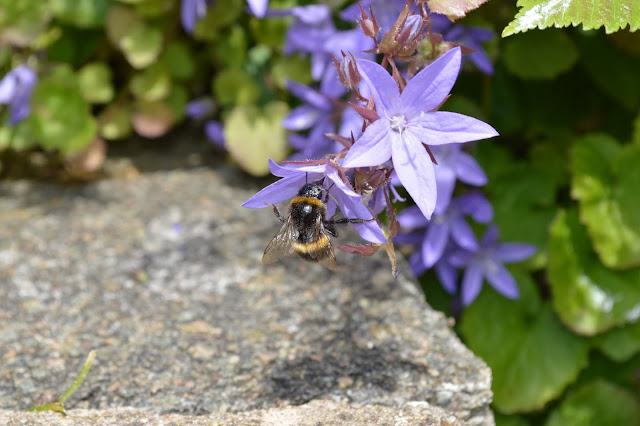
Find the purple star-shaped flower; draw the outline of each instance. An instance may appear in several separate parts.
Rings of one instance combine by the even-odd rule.
[[[289,26],[283,51],[286,55],[290,55],[295,52],[310,53],[311,57],[311,73],[314,80],[320,80],[328,65],[331,61],[331,56],[324,48],[324,44],[329,37],[337,32],[333,22],[330,9],[324,5],[310,5],[294,7],[287,11],[280,11],[271,13],[271,16],[283,16],[290,15],[295,18],[294,22]]]
[[[449,144],[432,147],[432,152],[438,164],[434,169],[435,173],[437,192],[436,213],[444,211],[448,206],[456,184],[456,179],[473,186],[482,186],[486,184],[488,180],[484,171],[474,158],[470,155],[462,150],[461,144]]]
[[[444,40],[448,41],[452,41],[475,50],[475,51],[467,56],[478,68],[479,70],[488,75],[492,75],[494,70],[490,58],[483,48],[481,44],[494,38],[494,33],[490,29],[460,24],[454,24],[449,18],[444,15],[438,14],[430,14],[431,24],[431,28],[433,32],[442,34]]]
[[[516,281],[503,264],[521,261],[531,257],[536,251],[536,247],[530,244],[518,243],[498,243],[499,230],[496,226],[492,224],[486,232],[476,250],[467,250],[463,249],[453,252],[447,259],[451,266],[459,268],[465,268],[462,284],[461,294],[462,302],[465,306],[470,304],[478,295],[485,279],[500,293],[508,298],[517,298],[519,293]]]
[[[10,117],[8,121],[10,125],[15,125],[30,115],[30,100],[31,94],[38,80],[37,74],[32,69],[25,65],[20,65],[9,71],[0,82],[0,104],[5,104],[9,106]]]
[[[332,127],[336,127],[331,125],[335,118],[333,117],[337,102],[337,98],[341,96],[346,91],[345,87],[331,84],[329,79],[324,79],[319,90],[315,89],[294,81],[287,81],[287,89],[295,96],[306,103],[293,109],[283,120],[283,126],[288,130],[296,131],[308,129],[312,127],[322,127],[322,133],[330,132]]]
[[[267,208],[269,203],[275,204],[289,199],[297,195],[301,187],[308,182],[313,182],[325,178],[324,187],[328,189],[330,196],[327,207],[328,216],[331,217],[335,213],[337,205],[345,218],[360,219],[368,220],[373,218],[372,214],[361,201],[361,196],[353,191],[351,187],[342,179],[334,163],[328,160],[319,164],[278,166],[274,161],[269,160],[269,166],[272,174],[283,178],[278,181],[266,187],[242,204],[243,207],[252,208]],[[384,234],[375,220],[355,224],[351,224],[364,240],[381,244],[387,242]]]
[[[336,128],[336,120],[340,118],[336,111],[338,103],[337,98],[345,92],[344,86],[333,84],[330,79],[324,78],[321,84],[320,91],[299,83],[291,81],[287,82],[287,87],[292,94],[306,103],[293,109],[283,120],[283,127],[288,130],[297,131],[311,129],[307,137],[297,134],[292,134],[289,138],[291,145],[299,151],[291,159],[299,160],[306,159],[318,159],[329,153],[335,153],[341,149],[339,144],[325,136],[325,133],[334,133]],[[334,69],[333,74],[337,81],[337,74]]]
[[[435,213],[429,222],[415,205],[402,211],[397,217],[402,227],[415,228],[427,227],[419,244],[421,249],[415,253],[419,255],[424,270],[432,267],[442,256],[450,240],[458,246],[470,250],[477,250],[478,244],[474,233],[464,217],[470,215],[477,223],[489,223],[493,217],[493,210],[491,205],[480,192],[472,192],[459,197],[452,201],[446,211],[439,214]]]
[[[436,145],[465,142],[497,136],[497,132],[489,125],[476,119],[452,112],[434,111],[447,97],[457,77],[460,67],[461,55],[459,47],[449,51],[409,80],[403,92],[400,93],[396,82],[382,66],[374,62],[361,59],[357,61],[362,80],[368,87],[375,100],[376,112],[380,118],[371,124],[351,148],[344,160],[343,166],[351,168],[355,167],[378,166],[392,158],[395,170],[401,182],[425,216],[430,219],[436,205],[436,186],[434,166],[423,144]]]

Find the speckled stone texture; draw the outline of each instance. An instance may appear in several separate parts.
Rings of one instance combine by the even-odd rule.
[[[73,411],[80,424],[90,424],[92,414],[110,419],[124,407],[141,408],[124,412],[161,419],[164,414],[168,424],[276,424],[266,413],[288,413],[309,423],[329,421],[321,417],[323,404],[352,412],[354,424],[370,424],[365,419],[375,411],[395,419],[411,404],[432,408],[423,424],[494,424],[491,411],[490,370],[456,338],[446,317],[430,308],[402,262],[399,277],[394,280],[384,253],[366,259],[338,251],[339,273],[293,258],[264,267],[261,263],[262,251],[280,226],[270,210],[248,210],[239,205],[260,188],[232,172],[195,168],[188,170],[160,171],[128,179],[114,179],[66,187],[25,181],[0,183],[0,409],[22,410],[57,397],[71,384],[90,349],[99,352],[86,381],[66,404],[67,409],[94,409]],[[28,414],[5,411],[0,412],[0,424],[29,424],[29,419],[46,423],[57,414]],[[345,231],[345,241],[358,242],[357,238]],[[74,424],[72,415],[64,424]]]
[[[368,405],[357,407],[347,403],[338,403],[328,400],[316,400],[304,405],[248,411],[237,413],[222,413],[218,412],[200,416],[176,414],[157,415],[140,409],[124,408],[101,410],[86,410],[82,409],[70,410],[66,417],[56,413],[32,413],[0,411],[0,418],[6,426],[38,425],[55,426],[67,426],[73,422],[80,424],[109,426],[142,425],[203,425],[212,426],[216,425],[235,426],[259,425],[268,426],[317,426],[321,425],[342,426],[362,425],[445,426],[459,426],[468,424],[442,409],[423,402],[410,402],[398,407],[375,405]]]

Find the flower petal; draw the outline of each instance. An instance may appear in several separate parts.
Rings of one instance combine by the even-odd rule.
[[[457,78],[460,69],[461,59],[460,48],[456,48],[449,51],[422,70],[411,79],[410,79],[401,95],[401,100],[403,108],[402,112],[406,114],[409,119],[417,116],[424,111],[431,111],[438,107],[450,92]]]
[[[211,120],[205,123],[205,133],[208,139],[213,142],[220,147],[224,147],[225,145],[224,129],[222,124],[219,121]]]
[[[343,161],[343,166],[348,168],[372,166],[378,166],[388,161],[391,156],[391,144],[389,140],[389,136],[392,132],[390,128],[389,120],[383,119],[379,119],[367,127],[366,131],[362,135],[349,150]]]
[[[358,68],[362,82],[366,83],[375,100],[376,110],[379,116],[383,117],[387,111],[390,111],[394,102],[398,100],[401,96],[396,82],[385,68],[375,62],[364,59],[357,59]]]
[[[425,265],[423,264],[421,254],[417,251],[410,256],[409,261],[409,265],[415,277],[422,275],[427,269]]]
[[[320,179],[325,174],[326,164],[322,164],[306,166],[295,166],[291,165],[287,166],[280,166],[271,159],[269,159],[269,167],[270,171],[274,176],[283,177],[289,177],[301,174],[303,177],[308,174],[308,180],[309,182]]]
[[[14,96],[17,89],[18,83],[18,78],[13,71],[9,71],[0,82],[0,104],[8,104]]]
[[[331,56],[323,52],[318,52],[316,51],[311,53],[311,74],[313,79],[317,81],[321,79],[326,69],[329,65],[331,60]]]
[[[434,169],[436,180],[437,192],[437,196],[435,212],[441,214],[446,210],[449,205],[455,188],[456,180],[456,176],[453,170],[443,167],[440,165],[435,165]]]
[[[459,180],[470,185],[477,186],[485,186],[488,181],[487,175],[482,168],[472,156],[465,152],[460,151],[456,158],[455,170]]]
[[[515,299],[519,297],[519,290],[516,281],[507,269],[502,264],[494,264],[495,267],[488,271],[486,276],[487,280],[499,293],[508,298]]]
[[[504,243],[496,246],[494,253],[494,258],[501,261],[501,262],[508,263],[518,262],[526,259],[534,255],[537,251],[536,246],[530,244],[520,243]]]
[[[306,177],[304,173],[301,173],[296,176],[294,176],[283,178],[264,188],[248,200],[242,204],[243,207],[250,208],[262,208],[269,207],[268,203],[276,204],[291,198],[295,196],[299,192],[300,188],[304,185]]]
[[[478,140],[498,136],[498,133],[489,125],[477,119],[460,114],[451,112],[435,111],[437,112],[425,113],[413,119],[410,124],[419,126],[421,130],[415,130],[420,133],[421,141],[429,145],[439,145],[451,143],[460,143]]]
[[[481,246],[486,247],[491,246],[497,243],[499,236],[499,231],[498,227],[493,223],[486,231],[481,240]]]
[[[449,254],[447,258],[449,263],[454,266],[459,268],[466,267],[473,261],[474,257],[474,253],[470,251],[463,249],[458,249],[453,251]]]
[[[471,264],[465,271],[462,282],[461,298],[463,305],[468,306],[472,302],[473,302],[478,295],[482,287],[483,279],[483,272],[481,267],[476,264]]]
[[[452,236],[455,242],[463,248],[469,250],[474,251],[478,249],[478,244],[477,239],[471,227],[463,217],[457,217],[452,220],[451,229]]]
[[[412,245],[417,246],[421,244],[424,239],[424,232],[419,231],[417,232],[410,232],[406,233],[402,232],[398,233],[393,239],[393,244],[404,245]]]
[[[316,108],[324,110],[331,111],[332,107],[331,103],[328,98],[317,90],[295,81],[287,80],[286,85],[290,93],[307,103]]]
[[[424,262],[426,267],[431,267],[441,258],[449,238],[450,230],[448,224],[444,222],[442,223],[438,223],[433,220],[427,230],[425,238],[422,245],[422,250]]]
[[[429,220],[425,218],[421,211],[417,206],[413,205],[413,206],[408,207],[396,215],[397,219],[402,227],[411,228],[422,228],[426,226],[429,222]]]
[[[308,129],[316,123],[320,118],[321,114],[319,110],[308,105],[302,105],[293,109],[282,121],[282,125],[285,129],[295,131]]]
[[[463,214],[471,216],[477,223],[489,223],[493,218],[493,207],[481,192],[476,191],[470,192],[459,197],[455,201],[456,205]]]
[[[391,146],[394,168],[399,178],[403,185],[427,219],[430,219],[436,205],[436,186],[434,168],[430,158],[422,144],[408,128],[402,133],[390,131],[391,140]]]
[[[327,177],[335,184],[331,191],[331,195],[335,198],[341,210],[343,217],[351,219],[363,219],[368,220],[373,218],[371,213],[361,201],[361,196],[353,191],[349,187],[340,177],[337,170],[332,167],[327,167]],[[387,241],[378,223],[374,219],[360,224],[351,224],[358,234],[364,239],[371,242],[382,244]]]
[[[247,0],[248,5],[252,12],[256,17],[261,18],[265,16],[268,5],[268,0]]]
[[[449,294],[454,294],[457,289],[457,285],[458,277],[457,270],[449,263],[444,259],[435,264],[435,271],[442,286]]]

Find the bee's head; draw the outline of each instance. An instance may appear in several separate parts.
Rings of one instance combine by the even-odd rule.
[[[317,181],[310,183],[305,184],[299,191],[298,196],[321,199],[322,197],[322,192],[324,191],[323,186],[324,178]]]

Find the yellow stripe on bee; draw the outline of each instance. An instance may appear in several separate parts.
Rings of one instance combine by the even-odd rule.
[[[299,253],[314,253],[326,248],[330,242],[328,236],[323,234],[319,239],[313,242],[305,244],[306,243],[301,243],[293,242],[291,243],[294,250]]]
[[[291,202],[291,204],[304,203],[306,203],[314,205],[318,207],[323,207],[324,203],[320,200],[316,198],[305,197],[301,196],[296,196],[298,197],[293,198]]]

